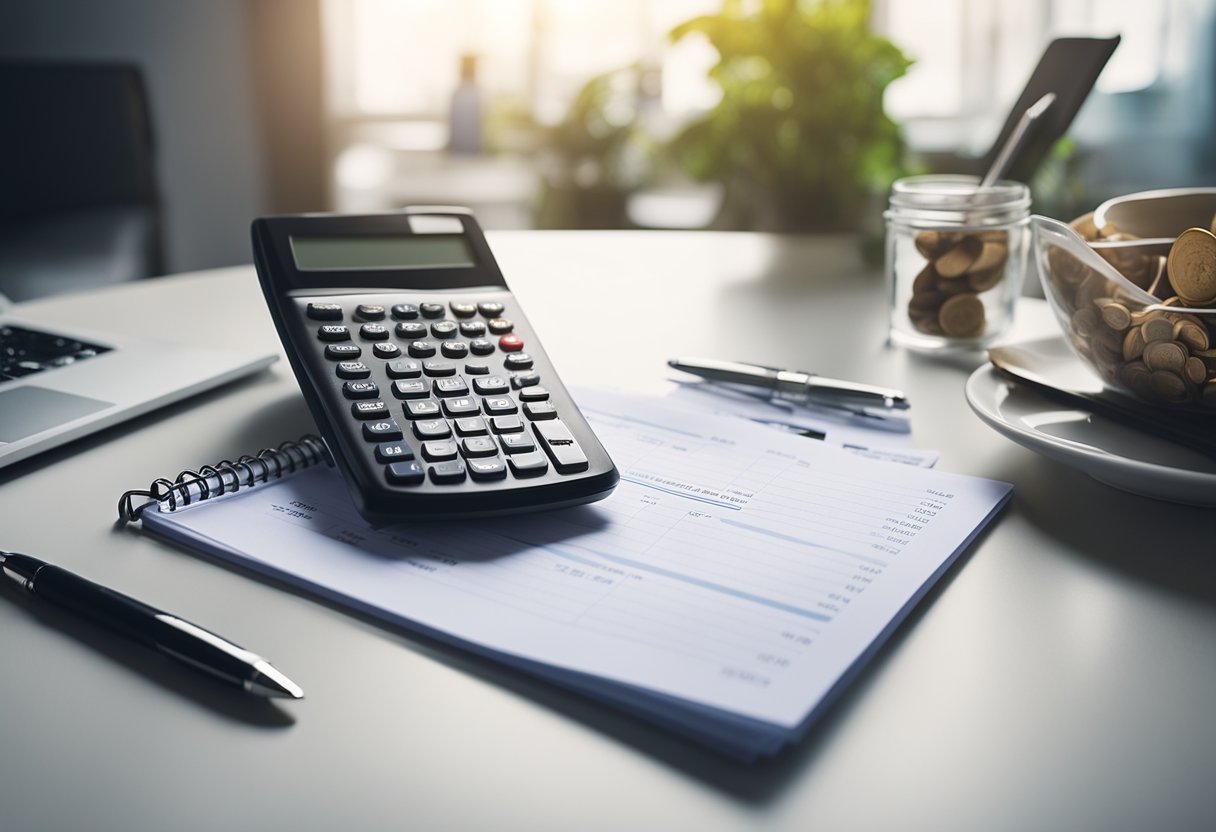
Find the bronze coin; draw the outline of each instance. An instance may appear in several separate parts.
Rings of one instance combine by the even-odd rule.
[[[960,293],[950,297],[943,303],[938,316],[938,321],[944,333],[950,337],[965,338],[977,337],[984,331],[985,317],[983,303],[975,293]]]
[[[1175,292],[1187,305],[1199,307],[1216,303],[1216,233],[1200,228],[1191,228],[1180,234],[1171,247],[1167,260],[1170,282]]]

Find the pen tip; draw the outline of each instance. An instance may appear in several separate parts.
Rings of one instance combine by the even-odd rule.
[[[302,699],[304,695],[303,690],[284,674],[265,661],[260,661],[255,664],[255,672],[253,676],[246,684],[247,689],[254,693],[269,697],[281,698]]]

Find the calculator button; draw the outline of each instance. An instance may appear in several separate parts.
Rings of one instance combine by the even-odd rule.
[[[439,378],[434,381],[434,390],[436,395],[442,397],[461,396],[469,394],[469,388],[467,382],[460,376],[448,378]]]
[[[388,417],[389,413],[387,406],[382,400],[375,400],[373,401],[357,401],[352,404],[352,414],[358,419],[364,420],[381,419]]]
[[[359,357],[362,352],[361,347],[355,344],[328,344],[325,350],[325,358],[332,360],[345,360]]]
[[[484,322],[478,321],[464,321],[459,323],[459,331],[462,336],[469,338],[480,338],[486,334],[486,326]]]
[[[540,375],[534,371],[527,371],[513,374],[510,379],[511,387],[517,390],[532,386],[538,385],[540,381]]]
[[[543,454],[537,451],[526,453],[521,453],[509,455],[507,461],[513,474],[519,478],[539,476],[547,472],[548,468],[548,460]]]
[[[363,320],[381,320],[385,318],[385,309],[382,305],[364,304],[359,304],[356,309],[356,315]]]
[[[396,324],[395,331],[397,337],[407,340],[411,340],[424,338],[428,331],[425,324],[418,322],[404,322]]]
[[[350,340],[351,336],[348,328],[341,325],[323,325],[318,328],[317,334],[319,339],[323,341],[330,342],[345,341]]]
[[[395,344],[387,342],[377,342],[373,344],[373,353],[375,357],[385,360],[393,359],[401,354],[400,348]]]
[[[456,459],[458,455],[457,444],[453,441],[448,440],[446,441],[429,441],[422,444],[422,456],[429,461],[439,461]]]
[[[411,420],[433,418],[441,414],[439,402],[435,399],[427,398],[407,401],[404,403],[403,408],[407,418]]]
[[[403,303],[391,306],[391,315],[396,320],[411,320],[417,318],[419,314],[418,306],[414,304]]]
[[[490,332],[494,334],[500,335],[511,332],[513,328],[513,322],[508,319],[500,317],[496,317],[489,320],[487,324]]]
[[[308,303],[306,313],[309,318],[316,320],[341,320],[343,316],[343,309],[339,304],[329,303]]]
[[[475,391],[480,395],[484,396],[505,393],[510,389],[507,380],[500,376],[495,375],[491,376],[481,377],[473,379],[473,386]]]
[[[476,398],[466,396],[455,398],[448,398],[443,400],[443,409],[445,414],[449,417],[455,417],[475,415],[480,414],[480,407]]]
[[[478,309],[481,314],[488,318],[498,317],[504,312],[504,304],[497,302],[483,302],[478,304]]]
[[[589,467],[588,460],[567,426],[561,421],[533,423],[533,429],[543,450],[547,453],[559,473],[567,474],[585,470]]]
[[[461,440],[460,447],[462,454],[465,458],[492,456],[497,455],[498,447],[494,440],[487,436],[470,436]]]
[[[505,369],[513,371],[527,370],[532,369],[534,363],[532,358],[528,353],[518,352],[506,356],[503,362]]]
[[[518,408],[514,400],[509,397],[488,397],[483,400],[483,407],[485,414],[493,416],[514,414],[518,412]]]
[[[499,439],[504,451],[508,454],[530,453],[536,451],[536,445],[532,437],[525,433],[502,434]]]
[[[468,345],[462,342],[454,341],[448,341],[441,344],[440,351],[446,357],[456,359],[465,358],[469,353]]]
[[[456,365],[452,362],[436,360],[428,360],[423,362],[423,371],[425,375],[429,377],[452,376],[456,375]]]
[[[375,382],[367,381],[348,381],[343,384],[342,390],[344,397],[348,399],[365,399],[378,398],[379,394],[379,390],[378,386]]]
[[[523,413],[531,420],[538,421],[556,419],[557,415],[556,408],[552,402],[544,401],[538,402],[525,402],[523,405]]]
[[[436,347],[433,342],[425,341],[414,341],[409,344],[408,351],[410,356],[417,358],[424,358],[433,357],[436,353]]]
[[[467,318],[471,317],[477,313],[477,307],[475,304],[466,302],[457,302],[453,301],[448,305],[453,314],[461,318]]]
[[[474,355],[488,355],[494,352],[494,344],[488,340],[479,338],[470,341],[469,348]]]
[[[506,334],[500,338],[498,344],[499,348],[505,352],[510,352],[523,350],[524,342],[522,338],[516,334]]]
[[[356,361],[341,361],[336,368],[336,373],[339,378],[350,379],[356,379],[369,378],[371,370],[366,364]]]
[[[478,458],[468,459],[466,463],[469,474],[474,480],[490,480],[503,478],[506,474],[506,465],[501,458],[495,456],[488,458]]]
[[[494,433],[501,434],[518,432],[524,430],[523,423],[517,415],[505,415],[492,417],[491,422]]]
[[[364,439],[375,442],[386,442],[403,439],[402,431],[395,421],[389,419],[372,422],[364,422],[362,428]]]
[[[463,462],[458,460],[440,462],[430,466],[429,473],[431,481],[436,484],[452,484],[462,482],[466,477],[466,470]]]
[[[457,435],[466,436],[483,435],[487,433],[487,429],[486,422],[480,416],[475,417],[471,417],[455,419],[454,424]]]
[[[465,373],[468,375],[488,375],[491,369],[486,365],[474,364],[470,363],[465,365]]]
[[[390,464],[386,466],[385,471],[386,478],[389,483],[397,485],[412,485],[421,484],[425,478],[424,468],[421,463],[414,461],[404,461]]]
[[[537,386],[521,389],[518,393],[520,400],[525,402],[542,401],[548,400],[550,396],[549,392],[546,388]]]
[[[413,432],[418,438],[424,440],[445,439],[451,437],[451,430],[445,419],[426,419],[424,420],[418,420],[413,422]]]
[[[360,326],[360,333],[361,337],[367,340],[379,341],[388,340],[390,333],[387,327],[381,324],[367,323]]]
[[[395,379],[416,378],[420,376],[422,371],[422,366],[420,362],[408,359],[402,359],[388,363],[386,367],[386,371],[389,377]]]
[[[457,330],[457,326],[456,322],[449,320],[436,321],[431,325],[430,330],[432,336],[438,339],[445,339],[455,337]]]
[[[400,399],[423,399],[429,397],[430,393],[430,382],[424,379],[415,379],[411,380],[398,380],[393,382],[392,387],[392,392],[395,398]]]
[[[387,463],[412,460],[416,457],[413,450],[408,444],[397,442],[384,442],[377,445],[375,449],[375,458],[382,463]]]
[[[444,317],[445,311],[442,304],[432,303],[421,303],[419,306],[419,311],[424,318],[435,319]]]

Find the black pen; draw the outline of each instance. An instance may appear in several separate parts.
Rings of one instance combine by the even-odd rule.
[[[195,625],[43,561],[26,555],[0,550],[0,574],[21,586],[40,599],[88,618],[120,634],[236,685],[251,693],[269,697],[303,698],[303,690],[263,658]]]

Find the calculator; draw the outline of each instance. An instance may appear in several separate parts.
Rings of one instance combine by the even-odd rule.
[[[503,276],[472,213],[462,208],[415,208],[378,215],[285,215],[257,218],[251,227],[258,278],[280,339],[319,430],[362,515],[371,522],[498,515],[581,504],[606,497],[620,480],[615,466],[568,393]]]

